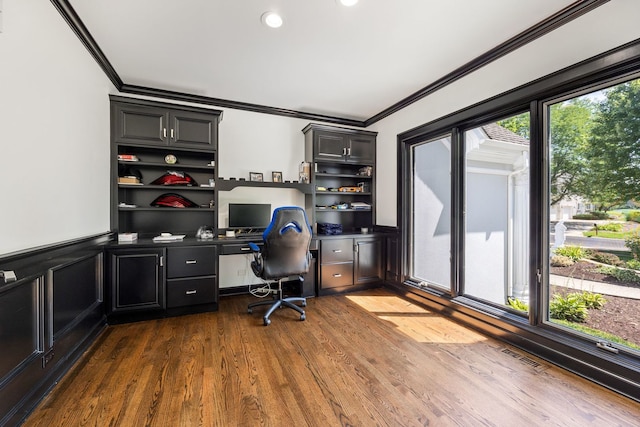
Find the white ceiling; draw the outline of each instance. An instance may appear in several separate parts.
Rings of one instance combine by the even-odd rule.
[[[214,98],[358,120],[370,118],[574,2],[570,0],[360,0],[356,7],[346,8],[331,0],[71,0],[71,4],[124,83]],[[263,26],[259,17],[266,11],[277,11],[284,17],[284,25],[276,30]]]

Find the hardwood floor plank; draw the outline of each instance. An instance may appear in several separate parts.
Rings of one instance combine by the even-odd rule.
[[[261,309],[249,316],[245,306],[254,299],[247,296],[226,297],[220,303],[220,311],[109,327],[72,370],[29,417],[24,426],[280,426],[289,424],[316,426],[479,426],[544,425],[556,426],[599,425],[634,425],[640,417],[638,404],[514,348],[470,330],[381,288],[364,292],[308,299],[307,320],[302,323],[296,313],[287,309],[275,311],[270,327],[263,327]]]

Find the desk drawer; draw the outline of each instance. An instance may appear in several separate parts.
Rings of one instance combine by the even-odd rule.
[[[226,243],[221,246],[221,254],[224,255],[240,254],[245,253],[252,253],[252,251],[248,243],[240,243],[228,244]],[[259,241],[254,242],[261,248],[263,244],[261,238]]]
[[[167,307],[171,308],[216,302],[215,287],[215,277],[204,277],[195,279],[173,280],[167,281]]]
[[[353,262],[348,263],[321,265],[321,280],[320,285],[322,289],[334,288],[353,285]]]
[[[215,275],[216,251],[215,246],[193,246],[191,247],[178,247],[168,248],[167,257],[167,278],[189,277]]]
[[[321,243],[321,263],[348,262],[353,261],[353,239],[349,238],[344,239],[339,239],[323,240]]]

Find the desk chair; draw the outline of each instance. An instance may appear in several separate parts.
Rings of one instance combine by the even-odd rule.
[[[300,297],[283,297],[282,281],[290,276],[298,275],[302,282],[302,275],[309,271],[311,256],[309,249],[312,233],[305,211],[299,207],[279,207],[274,210],[271,222],[263,234],[263,246],[261,250],[254,242],[249,244],[254,254],[254,259],[251,263],[251,267],[255,275],[266,280],[278,281],[277,297],[272,300],[253,303],[248,305],[248,312],[252,313],[254,307],[264,305],[272,305],[263,316],[265,327],[271,323],[269,317],[279,307],[288,307],[300,313],[300,321],[305,320],[305,311],[293,302],[300,302],[302,307],[306,307],[306,298]]]

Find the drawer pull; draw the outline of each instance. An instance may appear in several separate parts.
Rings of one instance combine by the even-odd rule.
[[[188,290],[184,293],[187,295],[193,295],[197,293],[197,290]]]
[[[185,263],[188,264],[196,264],[197,262],[197,260],[186,260]]]
[[[252,249],[249,247],[242,247],[241,250],[244,251],[249,251]]]
[[[342,277],[342,274],[338,273],[334,274],[333,273],[333,277],[337,278]]]
[[[340,253],[343,251],[340,249],[334,249],[333,252],[336,253]]]

